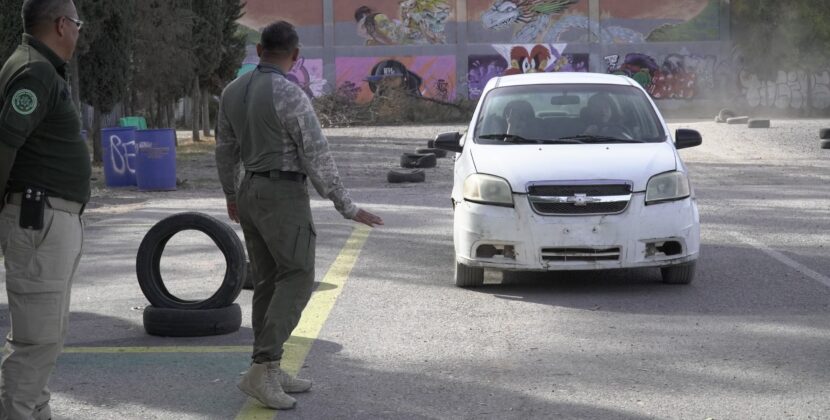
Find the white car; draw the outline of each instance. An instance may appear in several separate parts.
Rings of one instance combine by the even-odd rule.
[[[435,147],[456,152],[452,198],[454,210],[455,285],[468,288],[483,284],[485,268],[501,270],[598,270],[643,267],[660,267],[664,282],[686,284],[693,280],[700,242],[699,212],[686,168],[676,150],[702,144],[702,138],[696,130],[677,129],[673,140],[666,124],[652,100],[638,83],[624,76],[584,73],[536,73],[495,78],[488,81],[466,133],[444,133],[435,138]]]

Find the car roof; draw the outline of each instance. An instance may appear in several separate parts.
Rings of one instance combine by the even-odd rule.
[[[503,76],[491,79],[492,86],[489,82],[487,88],[492,88],[508,86],[536,85],[541,84],[600,84],[623,85],[633,85],[637,83],[631,79],[624,76],[601,73],[575,72],[550,72],[548,73],[531,73]]]

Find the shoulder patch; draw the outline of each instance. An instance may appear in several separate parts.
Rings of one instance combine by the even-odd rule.
[[[28,89],[20,89],[12,96],[12,105],[15,111],[22,115],[28,115],[34,112],[38,104],[38,99],[34,92]]]

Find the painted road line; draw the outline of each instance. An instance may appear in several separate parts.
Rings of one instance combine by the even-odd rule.
[[[820,273],[813,270],[802,264],[771,248],[765,244],[750,237],[737,232],[731,232],[731,234],[741,241],[763,252],[769,256],[797,271],[804,275],[821,283],[830,288],[830,278]]]
[[[284,355],[281,364],[282,369],[292,375],[296,375],[300,370],[313,343],[319,334],[346,282],[361,250],[369,236],[370,228],[361,225],[355,228],[351,235],[324,277],[321,282],[336,286],[329,289],[315,292],[306,307],[299,323],[286,344]],[[249,398],[236,418],[238,420],[273,419],[277,411],[266,408],[256,401]]]

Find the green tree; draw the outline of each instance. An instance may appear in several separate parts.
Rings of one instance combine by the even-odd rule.
[[[246,35],[242,27],[238,24],[238,20],[244,15],[244,9],[245,3],[239,0],[222,0],[223,10],[223,16],[221,50],[221,56],[218,66],[211,79],[209,86],[209,91],[215,95],[219,95],[227,84],[234,79],[245,57]]]
[[[0,0],[0,10],[4,10],[0,17],[0,66],[7,60],[21,40],[22,28],[22,20],[20,15],[22,4],[22,0]]]
[[[135,5],[134,0],[83,0],[78,2],[79,12],[89,24],[84,26],[83,41],[79,42],[77,56],[81,100],[94,108],[92,131],[93,160],[97,162],[101,161],[101,144],[100,139],[101,115],[111,112],[114,106],[126,98],[127,86],[129,81],[130,59],[132,51],[132,26],[129,21],[134,14]]]
[[[222,43],[223,8],[222,0],[202,0],[193,2],[192,9],[193,15],[192,54],[194,58],[193,63],[193,88],[191,93],[192,111],[192,135],[194,141],[199,141],[199,128],[209,128],[209,114],[208,109],[209,99],[207,88],[214,73],[218,68],[222,53],[221,48],[216,47]]]

